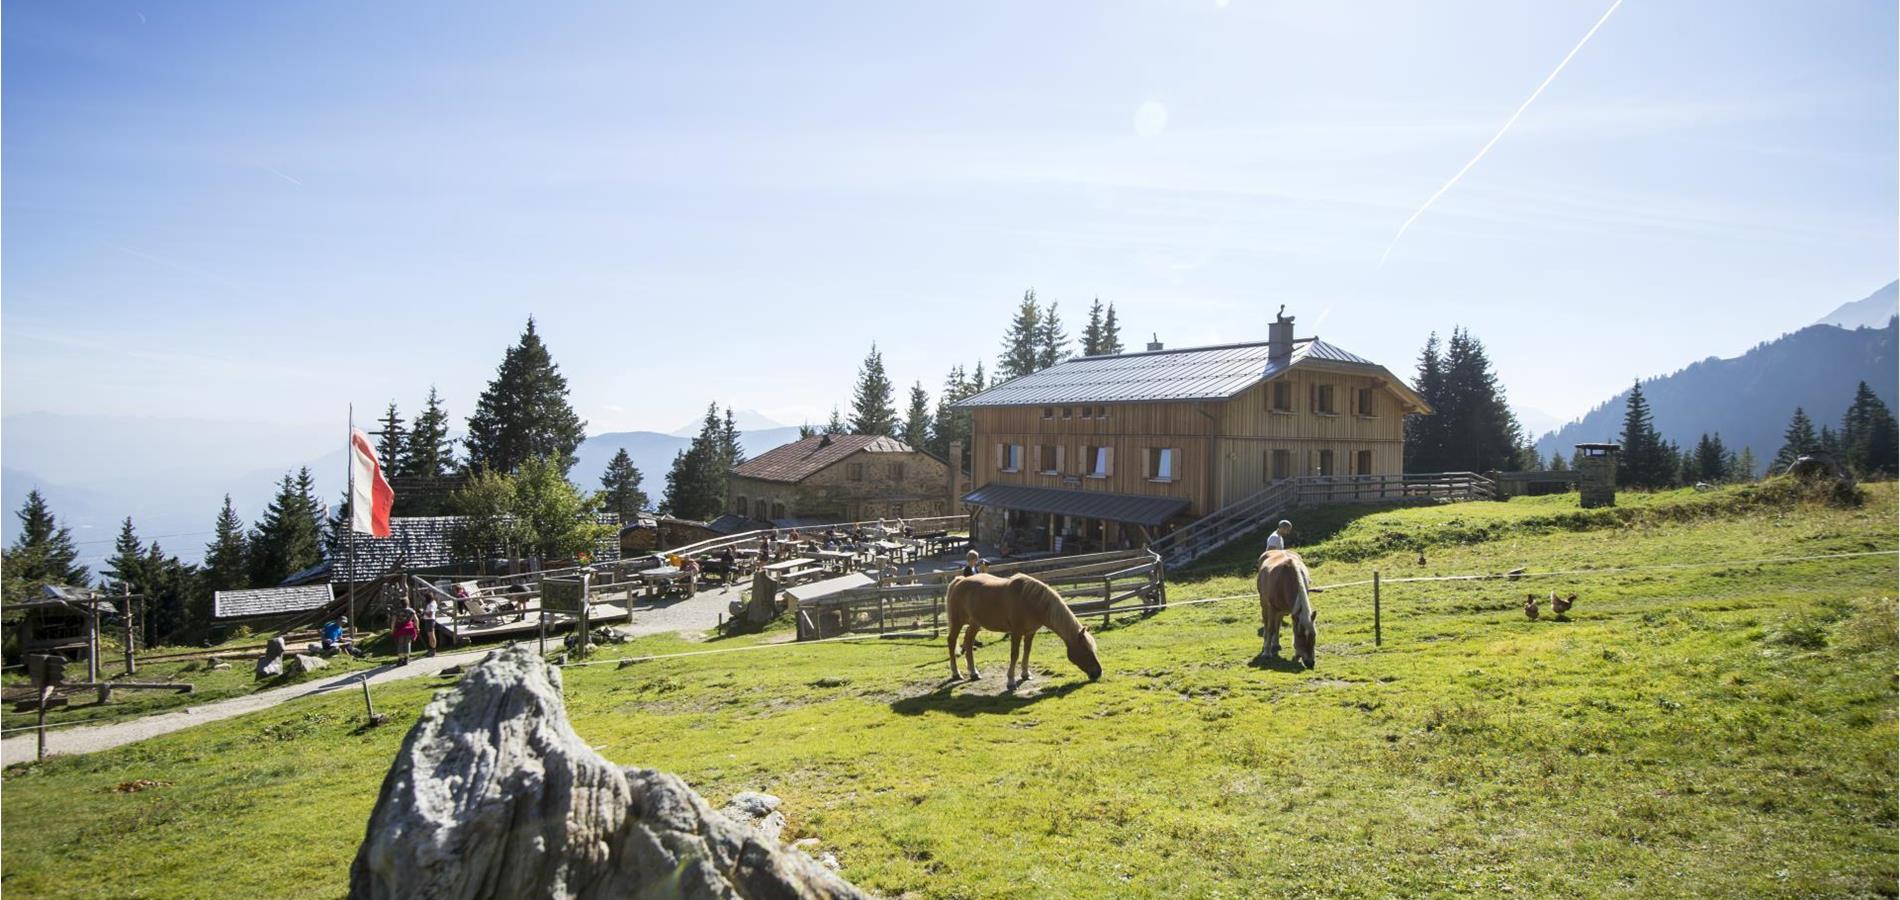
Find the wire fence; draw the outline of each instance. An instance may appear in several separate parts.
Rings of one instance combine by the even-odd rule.
[[[1644,572],[1747,567],[1778,563],[1826,561],[1877,557],[1900,557],[1900,549],[1783,556],[1768,556],[1680,563],[1662,563],[1535,572],[1478,573],[1379,579],[1362,579],[1312,586],[1314,592],[1335,591],[1372,585],[1377,581],[1383,585],[1612,575]],[[645,662],[733,654],[767,652],[791,652],[814,645],[872,641],[891,641],[890,637],[869,632],[794,642],[767,643],[588,660],[568,660],[557,665],[561,668],[581,668],[610,665],[623,669]],[[43,726],[47,731],[161,715],[174,710],[163,710],[67,721]],[[1167,602],[1167,609],[1245,600],[1258,601],[1257,592]],[[0,735],[34,732],[37,725],[0,729]],[[926,645],[903,642],[896,646],[919,647]],[[1152,623],[1167,623],[1166,617],[1148,620]]]

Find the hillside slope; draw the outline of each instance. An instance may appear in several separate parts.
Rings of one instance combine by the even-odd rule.
[[[1543,572],[1759,559],[1765,532],[1785,556],[1894,548],[1895,486],[1879,484],[1857,510],[1749,501],[1741,489],[1642,495],[1639,527],[1569,524],[1575,495],[1353,513],[1309,550],[1316,585],[1339,585],[1384,572],[1383,646],[1374,646],[1370,587],[1338,587],[1319,594],[1319,669],[1250,665],[1259,613],[1244,576],[1171,584],[1175,609],[1097,629],[1106,675],[1088,683],[1047,636],[1035,649],[1036,680],[1012,695],[1000,683],[1009,643],[990,634],[977,652],[984,680],[949,685],[941,639],[790,645],[615,665],[612,658],[707,648],[668,636],[605,649],[600,664],[564,671],[573,727],[611,760],[675,772],[716,803],[747,789],[782,796],[789,840],[816,837],[853,882],[891,897],[1296,896],[1874,896],[1895,883],[1893,556],[1535,577]],[[9,769],[1,800],[7,820],[37,822],[0,845],[7,888],[26,895],[149,896],[340,894],[382,776],[431,687],[408,682],[376,692],[392,724],[366,729],[360,696],[326,696],[89,756]],[[1528,621],[1519,610],[1526,590],[1581,593],[1567,621]],[[1528,566],[1533,581],[1398,583],[1393,576],[1501,571]],[[1365,555],[1394,532],[1429,542],[1429,566],[1417,566],[1415,548]],[[1733,507],[1721,515],[1667,513],[1676,505]]]
[[[1900,281],[1890,283],[1866,298],[1844,304],[1818,320],[1814,324],[1829,324],[1848,329],[1862,327],[1878,328],[1885,325],[1888,320],[1900,314]]]
[[[1655,423],[1666,439],[1691,447],[1702,433],[1721,433],[1725,444],[1736,451],[1748,446],[1764,464],[1779,449],[1784,429],[1797,406],[1804,408],[1816,422],[1837,428],[1859,381],[1865,380],[1890,407],[1900,392],[1900,357],[1896,353],[1896,323],[1890,319],[1883,327],[1848,330],[1829,325],[1815,325],[1762,344],[1735,359],[1706,358],[1673,374],[1643,381],[1643,392],[1651,407]],[[1622,391],[1577,421],[1541,438],[1536,446],[1545,456],[1558,449],[1568,453],[1577,442],[1617,440],[1629,391]]]

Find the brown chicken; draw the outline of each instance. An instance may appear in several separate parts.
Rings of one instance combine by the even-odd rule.
[[[1539,616],[1539,602],[1535,594],[1527,594],[1527,599],[1523,607],[1524,612],[1528,619],[1535,621]]]
[[[1553,613],[1559,616],[1565,615],[1573,606],[1577,598],[1578,594],[1572,593],[1560,599],[1553,590],[1551,596],[1551,606]]]
[[[1422,567],[1427,565],[1427,560],[1424,551],[1421,549],[1418,556],[1417,565]]]

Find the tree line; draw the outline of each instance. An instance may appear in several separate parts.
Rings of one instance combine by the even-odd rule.
[[[1616,477],[1620,486],[1657,488],[1753,480],[1761,475],[1761,464],[1749,446],[1738,452],[1724,445],[1719,434],[1702,434],[1695,445],[1686,448],[1662,438],[1638,381],[1628,394]],[[1863,478],[1892,478],[1900,466],[1900,430],[1891,411],[1864,381],[1859,383],[1838,431],[1824,424],[1818,431],[1804,409],[1797,407],[1784,434],[1783,443],[1767,464],[1770,474],[1783,471],[1800,456],[1825,452],[1853,474]]]
[[[800,439],[826,434],[894,436],[909,445],[967,468],[972,450],[970,413],[952,408],[958,402],[1008,380],[1039,371],[1074,357],[1124,353],[1116,307],[1094,299],[1078,341],[1067,332],[1057,302],[1041,303],[1033,288],[1025,292],[1005,332],[993,377],[980,359],[971,367],[953,365],[936,393],[934,408],[930,391],[918,380],[909,388],[900,412],[896,389],[881,351],[874,343],[860,364],[848,406],[834,405],[827,421],[821,425],[806,423],[799,428]],[[710,407],[699,435],[674,460],[660,509],[663,513],[690,519],[711,519],[724,509],[726,472],[745,459],[728,409],[723,424],[716,419],[717,406]],[[962,442],[962,458],[949,460],[951,443]]]

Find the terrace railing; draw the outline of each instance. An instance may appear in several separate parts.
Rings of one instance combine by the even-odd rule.
[[[1265,525],[1294,507],[1351,503],[1384,503],[1419,499],[1462,500],[1491,499],[1497,490],[1490,480],[1471,472],[1393,474],[1389,475],[1309,476],[1285,479],[1177,529],[1151,543],[1149,548],[1160,554],[1170,566],[1179,567],[1200,558]]]

